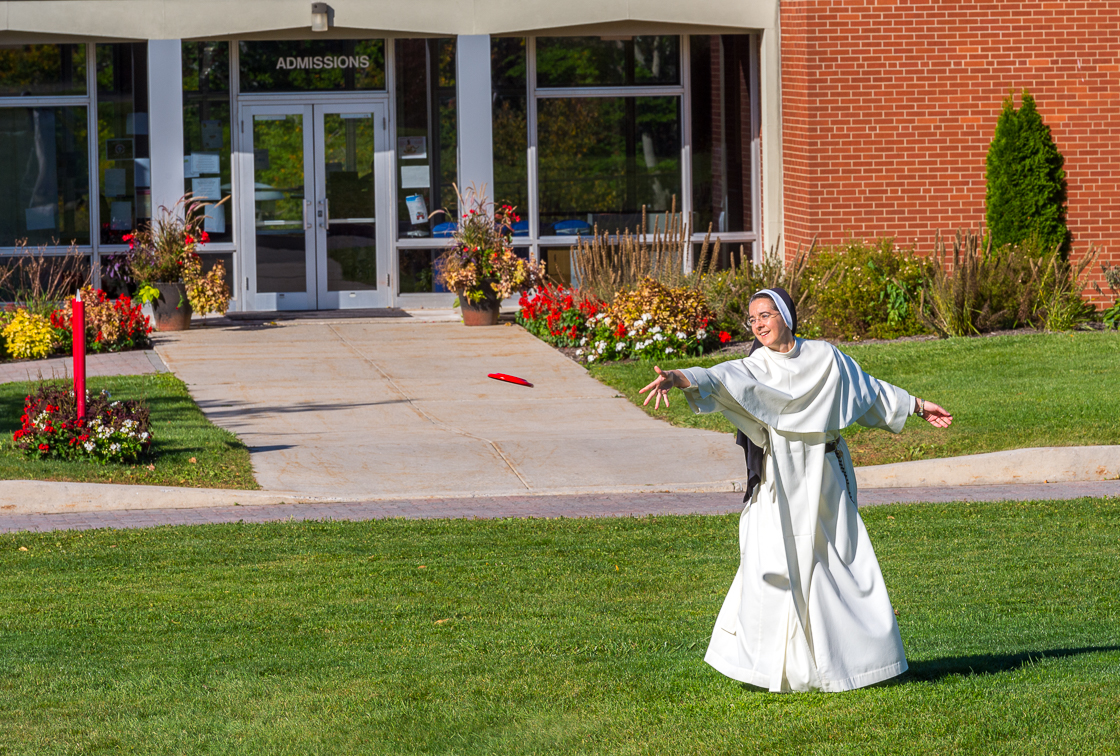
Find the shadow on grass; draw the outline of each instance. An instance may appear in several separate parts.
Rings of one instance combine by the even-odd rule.
[[[936,681],[953,675],[968,676],[994,674],[1017,670],[1029,664],[1046,659],[1058,659],[1087,654],[1120,651],[1120,645],[1107,645],[1061,649],[1052,649],[1000,655],[990,654],[956,657],[911,662],[909,670],[900,681]]]

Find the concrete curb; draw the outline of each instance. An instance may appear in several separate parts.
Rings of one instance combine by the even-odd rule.
[[[885,501],[900,491],[907,492],[902,500],[965,500],[981,487],[1116,481],[1120,476],[1120,446],[1037,448],[856,468],[861,505]],[[237,506],[264,506],[353,502],[429,501],[454,499],[471,500],[508,498],[511,494],[492,491],[463,491],[450,495],[444,491],[416,491],[407,496],[374,492],[330,496],[286,491],[257,491],[91,483],[12,480],[0,482],[0,515],[58,514],[72,512],[101,512],[135,510],[194,509]],[[704,484],[632,486],[577,486],[526,491],[517,496],[533,499],[548,497],[733,493],[742,490],[742,481],[723,480]]]
[[[862,489],[1058,483],[1115,480],[1120,478],[1120,446],[1088,446],[1084,447],[1050,447],[1013,450],[939,459],[925,460],[856,468],[857,485]]]

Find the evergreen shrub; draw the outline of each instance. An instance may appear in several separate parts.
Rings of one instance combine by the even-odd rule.
[[[993,246],[998,249],[1008,245],[1019,245],[1030,242],[1032,248],[1044,251],[1058,250],[1064,254],[1068,252],[1070,237],[1066,224],[1066,176],[1063,168],[1064,160],[1053,139],[1050,129],[1043,121],[1032,96],[1024,89],[1021,107],[1016,110],[1012,95],[1005,99],[986,158],[986,222]]]

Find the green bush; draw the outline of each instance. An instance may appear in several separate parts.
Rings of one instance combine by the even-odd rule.
[[[802,333],[836,339],[855,340],[866,338],[888,339],[927,332],[918,311],[921,289],[929,267],[929,262],[895,246],[893,239],[887,238],[872,242],[853,240],[845,245],[822,249],[809,258],[804,277],[812,312],[806,319]]]
[[[1035,248],[1044,252],[1057,249],[1064,253],[1068,251],[1070,237],[1066,224],[1066,182],[1063,157],[1057,149],[1048,126],[1044,123],[1029,92],[1024,89],[1021,106],[1017,111],[1010,95],[1004,102],[986,158],[986,221],[994,249],[1033,241]]]

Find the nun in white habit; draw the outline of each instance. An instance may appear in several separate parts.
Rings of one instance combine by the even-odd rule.
[[[818,690],[843,691],[871,685],[903,673],[908,667],[898,626],[870,540],[857,510],[856,483],[850,456],[840,430],[854,423],[900,433],[909,414],[919,414],[936,427],[948,427],[952,419],[944,409],[864,373],[856,362],[827,342],[796,338],[796,312],[787,292],[770,288],[752,296],[748,314],[756,345],[748,357],[715,366],[663,372],[644,389],[658,406],[672,388],[681,388],[694,412],[722,412],[741,433],[748,452],[748,502],[739,522],[740,566],[717,619],[705,661],[729,678],[777,692]]]

